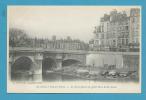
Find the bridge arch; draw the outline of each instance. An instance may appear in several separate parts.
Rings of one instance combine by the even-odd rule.
[[[22,57],[17,58],[14,62],[11,67],[11,73],[24,73],[31,70],[33,66],[33,62],[32,59],[26,56],[22,56]]]
[[[48,58],[44,58],[42,62],[42,71],[45,72],[49,70],[52,70],[57,68],[57,65],[56,60],[50,57],[46,57]]]
[[[14,57],[10,56],[10,58],[13,65],[15,61],[20,58],[25,57],[29,58],[33,63],[34,61],[34,57],[32,56],[21,55],[15,56]]]
[[[81,64],[82,62],[78,60],[74,59],[66,59],[62,61],[62,67],[69,66],[75,64]]]

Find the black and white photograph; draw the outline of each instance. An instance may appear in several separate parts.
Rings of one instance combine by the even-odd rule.
[[[29,93],[140,93],[141,91],[141,6],[8,6],[7,9],[7,78],[7,86],[8,92]]]

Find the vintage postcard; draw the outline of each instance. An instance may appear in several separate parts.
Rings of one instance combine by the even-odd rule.
[[[7,92],[10,93],[141,93],[141,6],[13,6],[7,6]]]

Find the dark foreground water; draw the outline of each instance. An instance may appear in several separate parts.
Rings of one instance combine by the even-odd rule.
[[[51,73],[46,73],[42,75],[33,75],[23,74],[25,73],[21,74],[20,73],[18,74],[12,74],[12,78],[11,76],[12,81],[17,81],[32,82],[38,81],[41,82],[39,81],[43,82],[41,81],[48,82],[64,82],[69,81],[69,82],[73,81],[71,82],[80,81],[92,81],[97,82],[95,81],[99,82],[103,81],[101,82],[139,82],[138,78],[132,78],[134,79],[126,78],[106,78],[99,76],[101,77],[97,77],[97,79],[93,80],[86,79],[84,78],[85,79],[76,76],[66,75],[57,73],[53,73],[53,72]]]
[[[46,73],[45,75],[44,73],[42,79],[43,77],[43,81],[54,81],[52,82],[57,81],[84,81],[86,80],[75,76],[67,75],[55,73]]]
[[[33,75],[23,74],[25,73],[21,74],[20,73],[18,74],[12,74],[11,80],[12,79],[14,81],[40,81],[40,80],[44,81],[48,82],[46,81],[51,82],[66,81],[84,81],[82,80],[86,81],[87,80],[78,77],[69,75],[65,75],[54,73],[46,73],[42,75]]]

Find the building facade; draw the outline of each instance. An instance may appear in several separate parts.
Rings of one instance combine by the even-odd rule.
[[[130,15],[130,32],[129,37],[130,35],[130,41],[129,42],[136,45],[139,45],[140,39],[140,9],[133,8],[132,10],[131,8]]]
[[[34,44],[33,42],[33,47],[41,48],[56,49],[71,50],[88,50],[88,44],[83,42],[84,41],[77,40],[73,40],[69,37],[66,38],[68,39],[56,39],[55,35],[54,37],[53,35],[52,40],[46,39],[35,39],[33,40]]]
[[[104,15],[100,20],[100,25],[95,27],[94,34],[94,39],[93,46],[94,50],[106,50],[117,51],[121,50],[122,51],[126,51],[131,47],[129,46],[130,44],[134,45],[138,45],[140,41],[140,10],[139,8],[135,8],[130,10],[130,15],[128,15],[125,11],[119,12],[116,10],[111,11],[110,14],[104,14]]]

